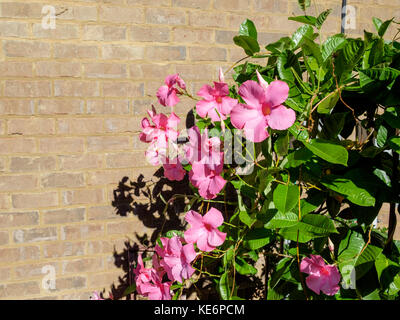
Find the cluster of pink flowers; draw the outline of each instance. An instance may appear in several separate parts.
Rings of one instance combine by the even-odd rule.
[[[139,138],[150,145],[146,153],[146,157],[150,163],[156,166],[163,164],[165,177],[171,180],[180,181],[184,179],[186,172],[183,167],[182,162],[190,163],[191,167],[189,174],[190,181],[198,189],[201,196],[206,199],[214,199],[224,187],[226,183],[222,176],[224,159],[224,153],[220,150],[221,142],[218,137],[209,138],[207,128],[201,134],[197,126],[189,129],[189,142],[184,146],[183,155],[179,153],[179,148],[177,141],[179,135],[178,126],[180,119],[172,110],[171,115],[157,114],[154,107],[148,113],[153,125],[147,117],[142,120],[142,132]],[[208,117],[215,122],[221,122],[222,127],[225,128],[224,120],[229,117],[233,126],[244,130],[246,138],[254,142],[260,142],[269,137],[267,127],[283,131],[293,125],[296,116],[294,111],[281,104],[288,98],[289,88],[284,81],[274,81],[268,84],[257,70],[258,82],[251,80],[244,82],[239,89],[239,94],[246,104],[242,104],[229,96],[229,87],[220,68],[219,81],[212,86],[204,85],[196,94],[203,99],[196,103],[196,112],[202,118]],[[186,84],[178,74],[168,76],[165,80],[165,84],[158,89],[157,96],[159,103],[164,106],[174,107],[180,100],[178,96],[186,93]]]
[[[164,237],[160,238],[161,246],[157,244],[155,248],[155,253],[152,258],[152,268],[145,268],[141,254],[139,255],[137,267],[134,270],[136,287],[139,294],[152,300],[171,300],[171,286],[174,281],[181,283],[186,279],[190,279],[195,270],[191,265],[197,256],[194,245],[196,244],[199,250],[208,252],[213,250],[218,246],[222,245],[225,240],[226,234],[217,229],[223,222],[223,217],[219,210],[212,208],[203,216],[196,212],[190,210],[184,219],[192,226],[184,233],[184,238],[177,236],[170,238]],[[165,273],[169,280],[163,282],[163,280]]]

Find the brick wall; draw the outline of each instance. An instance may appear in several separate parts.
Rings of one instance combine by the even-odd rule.
[[[286,19],[289,15],[301,13],[295,0],[127,0],[10,1],[0,0],[0,299],[87,299],[93,290],[109,289],[113,283],[117,286],[124,272],[114,257],[114,251],[121,253],[128,235],[133,240],[135,232],[139,237],[155,229],[148,223],[146,227],[135,215],[116,215],[114,192],[125,175],[135,182],[141,173],[149,180],[156,170],[146,164],[143,153],[146,146],[138,140],[140,121],[151,104],[156,102],[155,92],[167,74],[179,72],[192,92],[196,92],[201,85],[216,78],[219,66],[226,69],[243,56],[243,51],[232,45],[232,39],[245,17],[256,22],[261,43],[268,43],[292,32],[299,25]],[[351,35],[361,34],[363,28],[372,29],[371,15],[383,18],[400,17],[400,0],[359,0],[347,2],[355,6],[357,30],[350,30]],[[334,9],[323,30],[325,35],[340,32],[340,1],[317,1],[318,11],[330,7]],[[44,5],[54,5],[57,14],[56,29],[43,29],[41,25]],[[56,274],[56,289],[48,290],[41,285],[46,272],[45,266],[53,266]],[[175,111],[182,117],[192,104],[185,100]],[[314,14],[314,6],[308,10]]]

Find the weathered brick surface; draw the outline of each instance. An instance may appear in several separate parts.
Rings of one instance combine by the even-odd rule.
[[[244,52],[233,44],[232,38],[236,35],[240,23],[248,18],[254,21],[259,31],[258,35],[261,45],[273,42],[295,30],[300,24],[287,20],[287,16],[303,14],[295,0],[92,0],[54,1],[57,16],[56,29],[43,29],[41,23],[43,6],[53,1],[0,1],[0,299],[88,299],[93,290],[109,289],[123,272],[115,265],[114,250],[121,254],[126,239],[152,231],[136,217],[121,217],[113,206],[114,192],[125,175],[135,181],[141,173],[149,180],[156,169],[148,165],[144,156],[146,145],[139,140],[140,122],[153,103],[159,112],[167,110],[158,106],[155,92],[168,74],[180,73],[191,92],[196,93],[204,83],[217,79],[219,66],[227,69],[236,61],[244,57]],[[349,0],[348,5],[354,5],[357,29],[346,31],[353,36],[362,35],[363,28],[373,30],[372,16],[383,18],[400,17],[400,2],[391,0]],[[317,2],[319,11],[331,7],[333,11],[323,30],[324,36],[340,32],[340,1]],[[42,289],[42,267],[47,265],[56,267],[56,288],[49,291]],[[184,99],[174,110],[182,117],[195,102]],[[383,213],[380,224],[387,225],[388,215]],[[306,11],[314,15],[315,8],[311,7]],[[387,37],[395,36],[390,30]]]

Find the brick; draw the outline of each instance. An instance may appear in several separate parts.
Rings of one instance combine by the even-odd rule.
[[[32,77],[33,75],[33,64],[29,62],[16,62],[8,61],[6,62],[0,62],[0,75],[1,73],[3,77]]]
[[[114,219],[118,217],[118,216],[115,211],[115,208],[112,207],[108,205],[109,206],[100,206],[92,207],[88,208],[88,219],[89,221],[94,220],[101,220]]]
[[[126,4],[129,5],[141,5],[148,6],[153,4],[147,0],[126,0]],[[158,0],[157,2],[157,6],[170,6],[170,0]],[[108,0],[106,1],[113,2],[114,4],[114,0]]]
[[[18,57],[41,58],[46,58],[50,57],[51,52],[49,43],[40,42],[34,41],[20,41],[8,40],[3,42],[3,46],[4,52],[7,57]]]
[[[82,221],[85,219],[85,208],[75,208],[71,209],[59,209],[55,210],[45,211],[42,214],[42,220],[44,224],[57,224],[70,223]]]
[[[88,185],[104,185],[109,184],[117,186],[120,181],[126,176],[130,177],[132,173],[132,170],[129,170],[126,169],[122,170],[100,171],[92,172],[89,174]]]
[[[214,0],[214,8],[218,10],[227,11],[243,11],[248,12],[251,7],[251,0]]]
[[[97,136],[95,137],[88,137],[87,143],[88,145],[88,151],[105,151],[124,150],[131,149],[131,141],[130,137],[126,136]]]
[[[205,48],[201,47],[191,47],[189,50],[189,54],[192,61],[226,61],[227,59],[227,52],[225,48],[221,48],[209,47]]]
[[[32,100],[10,99],[6,99],[2,98],[0,101],[0,114],[5,115],[30,115],[34,113],[34,101]]]
[[[130,29],[130,40],[140,42],[169,42],[170,38],[170,34],[169,30],[163,27],[157,28],[159,27],[154,27],[132,26]]]
[[[22,226],[37,225],[39,224],[39,214],[36,210],[31,212],[1,212],[0,215],[0,228],[18,227]]]
[[[47,97],[51,96],[51,83],[48,81],[37,81],[15,80],[6,80],[5,83],[4,95],[8,97]]]
[[[275,13],[282,13],[287,14],[288,12],[288,1],[286,0],[254,0],[254,9],[257,11],[264,11],[270,13],[270,12]]]
[[[226,25],[226,21],[225,23],[226,18],[223,14],[214,12],[206,12],[194,11],[189,13],[189,24],[190,26],[205,27],[218,27],[218,28],[227,26]]]
[[[23,22],[9,21],[0,21],[0,36],[3,37],[14,37],[21,38],[26,37],[29,33],[28,24]]]
[[[129,100],[107,100],[101,99],[103,100],[88,100],[87,103],[87,113],[90,114],[129,114],[130,112],[129,104]]]
[[[109,287],[113,285],[118,286],[120,282],[119,283],[119,279],[123,277],[123,273],[122,275],[121,272],[112,271],[112,272],[97,274],[89,275],[89,287],[99,287],[97,286],[104,287]]]
[[[68,20],[89,21],[96,21],[97,19],[97,10],[96,6],[68,6],[68,10],[64,13],[58,16],[57,15],[57,20]],[[57,12],[61,12],[64,7],[60,7],[56,6]]]
[[[186,47],[180,46],[148,46],[150,47],[146,47],[146,57],[149,59],[159,61],[185,60],[186,58]]]
[[[140,60],[144,58],[144,49],[145,48],[131,45],[105,45],[102,48],[103,59],[122,60],[129,60],[131,61],[136,60]]]
[[[227,16],[227,20],[228,26],[229,29],[238,30],[240,25],[247,19],[249,19],[253,21],[255,25],[258,32],[263,31],[268,31],[268,27],[269,19],[274,18],[265,15],[257,16],[250,16],[246,14],[238,14],[234,13],[236,14],[230,14]]]
[[[185,27],[174,27],[172,30],[173,40],[177,42],[184,43],[193,43],[210,44],[214,42],[214,30],[200,29],[196,29]]]
[[[9,235],[8,231],[0,231],[0,246],[7,245],[9,242]],[[1,212],[0,214],[0,220],[1,218]]]
[[[55,258],[71,256],[81,256],[85,254],[85,247],[86,243],[82,241],[78,242],[68,242],[64,241],[59,243],[45,244],[43,246],[43,257],[46,258]]]
[[[17,18],[41,18],[42,5],[38,3],[21,3],[13,1],[14,2],[6,2],[0,3],[0,17]]]
[[[218,79],[216,78],[217,72],[217,67],[212,66],[210,65],[198,64],[196,64],[191,65],[177,65],[176,68],[177,73],[179,73],[182,78],[186,80],[206,80],[211,78]]]
[[[26,247],[10,248],[0,248],[0,263],[13,263],[21,261],[36,260],[38,260],[40,256],[40,250],[39,246],[24,246]]]
[[[36,63],[36,75],[40,77],[79,77],[81,74],[81,67],[80,63],[64,62],[45,61],[41,61]]]
[[[45,188],[68,188],[81,187],[85,185],[84,181],[84,177],[83,173],[52,173],[50,174],[44,175],[41,180],[41,185]]]
[[[233,37],[237,35],[237,32],[229,31],[217,30],[215,36],[216,43],[221,44],[233,44]]]
[[[15,153],[25,153],[34,152],[36,149],[36,145],[34,139],[26,138],[4,138],[0,139],[0,154]]]
[[[0,268],[0,281],[2,282],[9,281],[7,280],[11,279],[11,268]]]
[[[5,172],[6,170],[6,164],[7,166],[6,162],[6,159],[4,158],[0,158],[0,172]]]
[[[174,25],[182,25],[186,24],[186,15],[185,11],[181,10],[172,9],[150,8],[146,10],[146,22],[152,24],[164,24],[169,26]]]
[[[125,153],[107,154],[106,159],[106,164],[108,168],[119,168],[140,167],[144,167],[148,165],[147,159],[143,156],[143,152],[131,152],[129,153]]]
[[[104,25],[106,26],[100,25],[87,25],[83,27],[83,37],[82,35],[83,40],[100,41],[120,41],[126,39],[127,29],[126,27],[112,26]]]
[[[86,77],[91,78],[126,78],[127,76],[127,70],[126,65],[122,64],[108,63],[90,63],[84,65],[85,70],[84,73]]]
[[[104,236],[104,228],[102,224],[92,224],[90,225],[65,226],[62,227],[61,232],[61,240],[80,240],[87,239],[100,238]]]
[[[110,118],[105,121],[105,124],[106,132],[122,133],[123,132],[134,132],[138,130],[137,124],[137,120],[134,118]]]
[[[79,97],[92,97],[99,96],[99,83],[96,81],[81,81],[75,80],[77,81],[63,80],[54,80],[54,96]]]
[[[66,191],[62,192],[62,196],[63,202],[66,205],[90,204],[93,203],[102,203],[105,201],[103,189],[85,189],[83,190],[78,190]]]
[[[110,7],[102,6],[100,9],[100,19],[103,21],[119,23],[144,23],[144,11],[142,8],[128,7]]]
[[[77,170],[92,169],[101,168],[103,162],[102,155],[92,154],[86,154],[82,155],[59,155],[60,167],[61,170]]]
[[[104,269],[103,259],[100,257],[98,258],[94,258],[80,259],[64,261],[62,264],[62,274],[74,273],[83,272],[87,272],[100,271]]]
[[[72,292],[60,296],[60,300],[68,300],[66,301],[75,300],[90,300],[92,296],[94,291],[87,291],[83,292]],[[97,290],[99,291],[103,290],[101,289],[103,288],[99,289]],[[106,1],[112,1],[110,0],[103,0]],[[112,0],[114,1],[116,0]]]
[[[46,274],[50,273],[49,272],[47,268],[49,267],[53,267],[57,275],[58,264],[54,262],[47,262],[45,263],[41,263],[37,264],[37,263],[20,266],[15,268],[15,274],[17,279],[28,278],[36,278],[38,277],[43,278]]]
[[[47,135],[55,133],[55,120],[46,118],[32,118],[30,119],[12,119],[8,120],[8,134],[34,135]]]
[[[84,59],[97,58],[98,56],[98,51],[99,53],[97,46],[93,45],[84,45],[76,44],[64,43],[62,44],[55,44],[54,47],[54,54],[55,58],[72,58],[72,57],[80,59]]]
[[[143,83],[138,83],[114,81],[115,82],[103,82],[102,85],[103,93],[104,97],[113,97],[117,98],[126,97],[134,97],[143,96],[144,92],[144,87]]]
[[[62,119],[58,120],[57,125],[57,132],[60,134],[86,134],[103,133],[103,119],[93,118],[80,118],[78,119]]]
[[[71,115],[84,113],[84,101],[77,99],[60,100],[54,99],[40,99],[38,102],[38,114],[45,115],[62,115],[67,114]]]
[[[33,242],[52,241],[57,240],[57,229],[54,227],[50,227],[46,228],[23,229],[15,230],[13,233],[13,238],[15,243],[28,243]]]
[[[210,5],[210,0],[172,0],[172,6],[181,8],[182,7],[200,9],[209,9]]]
[[[19,297],[27,296],[28,295],[39,294],[40,292],[40,286],[38,281],[30,281],[28,282],[19,283],[5,284],[1,284],[0,287],[0,298]]]
[[[86,277],[80,276],[73,276],[71,277],[65,278],[61,278],[57,277],[56,280],[55,289],[50,288],[49,291],[54,292],[58,292],[64,290],[79,289],[86,288],[87,282],[87,281]]]
[[[12,203],[14,208],[42,208],[56,206],[58,205],[58,196],[57,192],[45,192],[47,193],[25,194],[16,194],[12,195]]]
[[[75,39],[79,38],[79,26],[72,24],[63,24],[57,23],[56,28],[54,29],[44,29],[40,23],[38,24],[33,24],[33,34],[35,38],[42,39],[54,39],[58,40]]]
[[[146,227],[145,228],[141,222],[140,224],[140,222],[136,216],[133,217],[124,219],[127,221],[113,222],[111,222],[107,223],[107,234],[110,235],[125,235],[137,233],[138,234],[143,234],[149,231]]]
[[[10,172],[26,172],[47,171],[56,170],[56,158],[51,156],[42,156],[38,157],[10,157]]]
[[[39,151],[43,153],[49,153],[70,152],[83,152],[84,146],[84,138],[62,137],[53,138],[39,138]]]
[[[11,208],[10,196],[7,194],[0,194],[0,209],[7,209]]]
[[[24,190],[35,189],[39,186],[37,186],[38,180],[36,176],[32,175],[22,175],[18,176],[12,175],[0,175],[0,192],[3,191],[17,191]]]

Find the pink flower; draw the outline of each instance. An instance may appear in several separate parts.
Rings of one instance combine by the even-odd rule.
[[[269,135],[266,129],[269,127],[276,130],[285,130],[292,126],[296,118],[295,112],[291,109],[285,107],[281,104],[288,98],[289,88],[285,82],[277,80],[272,82],[268,85],[267,83],[257,71],[259,83],[252,80],[248,80],[241,85],[239,89],[239,94],[247,104],[238,104],[232,109],[231,116],[231,121],[234,126],[239,129],[244,129],[246,138],[254,142],[260,142],[266,139]]]
[[[226,237],[226,233],[221,232],[217,228],[222,225],[224,220],[222,215],[220,211],[212,207],[203,217],[198,213],[192,210],[187,213],[185,219],[191,226],[184,234],[185,241],[188,243],[196,243],[198,248],[203,251],[208,252],[214,250],[218,246],[222,245]]]
[[[190,163],[198,162],[212,166],[215,165],[220,165],[223,161],[220,150],[221,143],[220,138],[216,137],[208,138],[208,129],[205,129],[201,135],[199,129],[196,125],[188,130],[188,134],[189,142],[185,144],[185,154],[186,160]]]
[[[179,90],[175,87],[176,83],[181,89],[185,90],[186,88],[185,82],[180,78],[178,74],[173,74],[175,75],[170,75],[166,77],[165,82],[166,85],[161,86],[158,90],[156,95],[160,104],[164,106],[174,106],[180,101],[177,95],[178,94],[180,94]]]
[[[173,181],[180,181],[184,179],[186,172],[183,168],[181,163],[178,158],[171,160],[167,158],[163,165],[164,169],[164,175],[168,180]]]
[[[209,85],[205,85],[198,91],[197,95],[204,99],[200,101],[196,104],[196,111],[200,117],[205,118],[206,116],[210,117],[212,121],[216,121],[225,120],[227,115],[229,115],[233,107],[237,105],[237,100],[229,97],[229,89],[228,84],[224,83],[224,79],[221,69],[220,72],[220,82],[214,82],[214,88]]]
[[[222,190],[226,183],[226,180],[223,179],[221,175],[223,168],[223,162],[218,165],[212,165],[204,164],[200,162],[194,162],[192,165],[192,169],[189,173],[190,182],[197,188],[199,189],[200,196],[206,199],[214,199],[221,190]],[[221,158],[223,157],[223,153],[221,151]]]
[[[90,300],[106,300],[102,298],[101,297],[97,292],[98,291],[94,291],[91,297],[90,296]]]
[[[317,294],[319,295],[321,291],[327,295],[331,296],[336,294],[340,288],[338,284],[341,278],[339,271],[335,265],[326,265],[322,257],[318,255],[310,255],[311,258],[304,258],[300,265],[300,271],[306,273],[310,275],[306,278],[306,283],[309,288]]]
[[[140,294],[144,296],[149,298],[151,300],[171,300],[171,296],[170,289],[172,282],[162,282],[162,277],[161,279],[157,273],[156,273],[154,269],[153,268],[150,272],[150,281],[141,285],[141,292]]]
[[[183,239],[177,236],[175,236],[170,239],[166,238],[162,238],[160,239],[163,245],[163,250],[159,247],[157,251],[162,259],[160,265],[166,270],[168,277],[171,281],[177,281],[181,283],[183,282],[183,279],[189,279],[195,271],[191,265],[191,263],[197,255],[195,251],[192,243],[184,245],[181,244]]]

